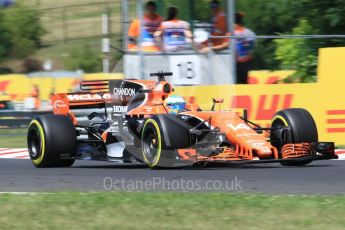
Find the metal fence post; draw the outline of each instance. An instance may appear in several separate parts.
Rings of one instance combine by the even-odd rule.
[[[102,13],[102,31],[103,35],[102,44],[103,60],[103,72],[105,73],[109,73],[110,67],[110,48],[109,29],[109,16],[106,11],[103,15]]]
[[[122,41],[123,46],[123,50],[127,50],[128,44],[128,37],[127,39],[128,29],[129,20],[128,11],[128,2],[127,0],[123,0],[121,1],[122,17],[123,21],[122,22],[122,35],[123,43]]]
[[[231,39],[229,44],[230,56],[230,71],[232,74],[234,84],[235,83],[237,83],[236,76],[236,56],[235,43],[234,39]],[[228,13],[228,25],[231,27],[227,29],[230,31],[231,35],[234,35],[235,16],[235,0],[228,0],[228,5],[227,9]]]
[[[137,16],[140,22],[139,37],[137,40],[137,43],[140,60],[139,62],[140,64],[140,79],[144,79],[145,77],[145,69],[144,56],[142,44],[143,36],[143,20],[144,16],[143,5],[143,0],[137,0]]]

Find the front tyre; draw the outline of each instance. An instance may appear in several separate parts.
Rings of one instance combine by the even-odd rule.
[[[288,109],[277,112],[273,118],[271,127],[276,130],[271,132],[270,139],[272,145],[277,148],[278,152],[280,153],[282,148],[285,144],[296,143],[304,143],[302,142],[310,143],[318,141],[318,133],[316,125],[314,120],[311,114],[307,110],[300,108],[291,108],[293,109]],[[279,162],[285,166],[298,166],[305,165],[313,161],[311,160],[287,160]]]
[[[151,168],[160,167],[180,167],[185,165],[187,163],[182,163],[179,159],[177,152],[178,149],[191,147],[190,146],[189,129],[187,124],[177,116],[172,114],[163,114],[159,115],[155,115],[145,120],[144,125],[141,131],[141,140],[142,158],[145,163]]]
[[[28,149],[31,161],[36,168],[53,167],[70,167],[74,162],[73,156],[75,155],[76,149],[76,130],[71,120],[67,116],[55,115],[44,115],[36,118],[31,122],[28,129],[27,142]]]
[[[146,164],[150,167],[153,168],[157,166],[159,164],[161,157],[163,146],[162,136],[161,129],[159,124],[156,120],[152,119],[148,119],[145,123],[143,128],[142,135],[142,147],[143,159]]]

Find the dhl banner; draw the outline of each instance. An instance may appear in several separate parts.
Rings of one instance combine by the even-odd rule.
[[[9,95],[13,100],[20,101],[29,96],[34,85],[37,85],[40,91],[40,100],[48,100],[51,93],[58,93],[69,92],[73,91],[78,87],[81,80],[89,80],[112,79],[119,79],[124,76],[121,74],[110,74],[96,73],[94,74],[85,74],[82,78],[62,77],[55,78],[47,76],[48,77],[28,77],[25,75],[14,74],[8,75],[0,75],[0,94],[5,93]],[[272,71],[261,70],[259,71],[250,71],[249,76],[249,80],[250,84],[272,84],[287,77],[295,71],[288,70]]]
[[[305,108],[312,114],[316,122],[319,132],[319,141],[334,141],[338,145],[345,145],[345,48],[326,48],[320,50],[318,70],[318,83],[304,84],[274,84],[238,85],[204,86],[199,86],[179,87],[175,90],[176,94],[183,95],[201,105],[202,109],[210,109],[212,106],[212,98],[225,98],[221,109],[238,109],[247,108],[249,119],[263,126],[268,126],[274,113],[282,109],[291,108]]]
[[[260,70],[256,71],[251,71],[249,72],[248,81],[249,84],[276,84],[277,82],[286,78],[293,74],[296,71],[292,70],[287,70],[271,71],[263,70]]]

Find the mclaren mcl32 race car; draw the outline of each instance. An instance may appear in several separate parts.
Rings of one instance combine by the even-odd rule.
[[[158,72],[150,74],[159,80],[138,80],[132,79],[118,80],[85,81],[80,84],[81,92],[66,94],[57,94],[52,97],[53,114],[39,116],[32,121],[28,129],[27,144],[32,163],[37,167],[70,167],[76,159],[101,160],[125,163],[143,163],[152,168],[159,167],[179,167],[195,165],[217,165],[278,162],[285,166],[298,166],[305,165],[315,160],[332,159],[337,158],[333,142],[319,142],[316,124],[310,113],[304,109],[295,108],[278,111],[273,118],[270,128],[263,128],[248,120],[245,109],[241,115],[236,112],[215,110],[217,103],[222,103],[222,99],[213,99],[213,107],[207,111],[201,109],[198,105],[176,100],[174,105],[168,103],[174,91],[172,85],[165,80],[165,76],[171,76],[171,73]],[[87,122],[80,122],[74,112],[75,109],[89,111]],[[178,108],[179,102],[184,108]]]

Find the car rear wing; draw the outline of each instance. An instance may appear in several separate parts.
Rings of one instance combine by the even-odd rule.
[[[83,91],[87,91],[95,93],[109,93],[109,82],[114,80],[91,80],[87,81],[84,81],[80,83],[80,89]]]
[[[114,113],[120,114],[127,111],[127,104],[136,94],[140,93],[143,86],[142,82],[138,82],[131,80],[91,80],[89,81],[84,81],[80,83],[80,88],[81,92],[72,93],[56,94],[51,97],[52,101],[53,109],[55,114],[63,114],[65,115],[70,113],[70,110],[77,109],[103,108],[107,107],[111,107]]]

